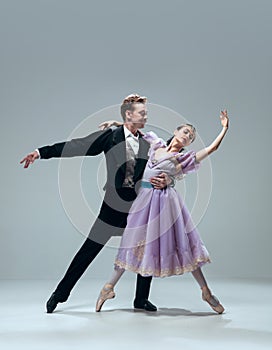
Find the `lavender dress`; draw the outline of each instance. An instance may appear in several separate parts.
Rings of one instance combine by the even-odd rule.
[[[152,187],[149,182],[150,177],[155,176],[163,172],[181,179],[183,175],[196,171],[200,165],[195,160],[195,152],[191,151],[184,153],[170,153],[163,157],[157,160],[154,158],[155,152],[158,148],[166,147],[165,142],[152,132],[148,132],[144,137],[151,145],[148,162],[146,166],[142,181],[142,185],[136,198],[130,210],[127,220],[127,225],[124,231],[121,242],[115,262],[115,269],[121,269],[129,270],[144,276],[164,277],[174,275],[179,275],[185,272],[193,271],[204,264],[210,262],[209,255],[192,221],[190,214],[181,197],[174,188],[168,187],[162,190],[157,190]]]

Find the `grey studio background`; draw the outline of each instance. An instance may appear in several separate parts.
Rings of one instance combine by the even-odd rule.
[[[1,221],[0,278],[5,279],[60,279],[84,238],[70,221],[63,208],[59,192],[58,178],[59,160],[37,161],[30,169],[24,170],[18,163],[27,153],[40,146],[66,140],[75,128],[89,116],[105,108],[119,104],[127,94],[137,92],[148,97],[151,103],[163,106],[179,113],[196,126],[204,143],[208,144],[220,130],[219,113],[221,108],[227,108],[230,116],[230,129],[220,149],[211,158],[213,177],[211,199],[205,215],[197,226],[214,262],[204,269],[208,276],[248,278],[253,277],[272,277],[269,259],[272,241],[270,226],[271,190],[270,138],[271,128],[271,18],[272,4],[270,0],[188,1],[130,1],[11,0],[0,1],[1,71]],[[101,199],[97,190],[97,168],[102,158],[85,158],[82,167],[82,182],[87,200],[98,210]],[[106,247],[87,271],[85,278],[109,277],[116,251],[113,247]],[[149,124],[160,126],[165,121],[163,115],[155,116],[150,109]],[[186,192],[194,191],[196,177],[186,179]],[[82,136],[96,130],[100,117],[94,117],[89,129]],[[169,120],[169,133],[175,126],[173,120]],[[105,119],[120,118],[117,112]],[[127,274],[126,278],[134,278],[134,274]]]

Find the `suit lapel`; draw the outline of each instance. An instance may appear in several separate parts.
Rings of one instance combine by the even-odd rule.
[[[119,127],[114,131],[113,142],[113,147],[114,151],[113,153],[116,159],[116,162],[118,166],[118,168],[120,168],[124,174],[125,176],[126,168],[126,145],[125,140],[124,129],[123,127]]]
[[[139,138],[139,147],[138,158],[136,159],[136,163],[134,175],[134,179],[137,181],[139,176],[140,176],[146,164],[148,158],[147,154],[150,146],[148,142],[143,139],[141,135]]]

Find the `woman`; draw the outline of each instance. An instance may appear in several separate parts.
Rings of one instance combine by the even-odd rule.
[[[184,148],[194,141],[196,134],[195,128],[189,124],[182,125],[176,129],[172,138],[166,143],[151,131],[142,136],[151,144],[149,156],[138,195],[133,204],[128,216],[126,229],[123,234],[119,250],[115,260],[113,277],[104,286],[99,295],[96,305],[96,312],[100,311],[104,302],[108,299],[114,298],[115,294],[113,289],[126,269],[145,276],[163,277],[182,274],[186,272],[191,272],[202,290],[202,299],[208,303],[214,311],[220,314],[224,312],[224,308],[210,290],[201,269],[204,264],[210,261],[209,255],[193,223],[189,212],[184,204],[182,199],[172,186],[162,190],[157,190],[150,184],[149,179],[162,171],[178,179],[189,173],[196,171],[199,167],[199,163],[218,148],[228,129],[228,117],[226,109],[220,115],[222,130],[211,145],[195,153],[194,151],[184,152]]]

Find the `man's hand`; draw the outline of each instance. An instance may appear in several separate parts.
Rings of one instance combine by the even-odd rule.
[[[25,163],[24,166],[24,168],[28,168],[30,164],[34,163],[35,160],[39,158],[39,155],[37,151],[35,151],[29,154],[24,158],[20,161],[20,164]]]
[[[118,126],[116,127],[123,125],[123,123],[115,120],[108,120],[110,121],[106,121],[100,124],[99,127],[100,130],[104,130],[112,126]]]
[[[170,184],[172,183],[172,179],[165,173],[161,173],[160,175],[153,177],[150,178],[150,181],[154,188],[157,189],[162,189],[166,187]]]

